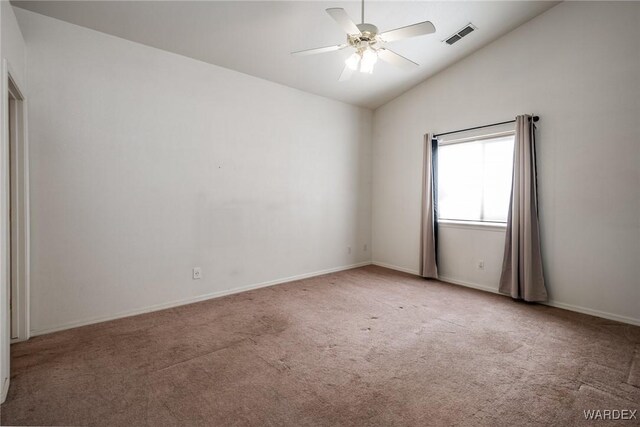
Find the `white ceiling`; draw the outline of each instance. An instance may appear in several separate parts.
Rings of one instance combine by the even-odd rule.
[[[343,7],[356,23],[360,22],[360,3],[351,1],[67,1],[12,1],[16,6],[106,33],[262,78],[330,98],[365,107],[375,108],[394,98],[418,83],[550,8],[558,2],[532,1],[455,1],[441,2],[407,1],[366,1],[365,6],[365,21],[376,25],[382,31],[429,20],[435,25],[437,33],[391,43],[387,46],[420,64],[414,71],[403,71],[381,61],[377,64],[373,75],[356,74],[349,82],[337,82],[350,49],[313,56],[293,57],[291,51],[344,43],[346,36],[324,10],[330,7]],[[470,22],[477,26],[478,30],[451,46],[441,42]]]

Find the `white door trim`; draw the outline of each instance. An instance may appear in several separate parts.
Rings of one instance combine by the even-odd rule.
[[[14,126],[16,133],[16,144],[12,154],[16,155],[16,202],[17,214],[14,218],[15,236],[17,240],[15,250],[14,276],[16,280],[14,306],[17,311],[17,338],[13,341],[21,341],[29,338],[30,305],[29,296],[30,279],[29,220],[29,152],[27,133],[27,106],[21,88],[12,76],[11,66],[3,57],[1,71],[0,94],[2,98],[0,105],[0,115],[2,122],[0,137],[0,323],[0,403],[5,400],[9,384],[11,331],[10,327],[9,298],[11,252],[9,230],[10,163],[9,154],[10,141],[9,128],[9,94],[15,99],[16,112]]]
[[[9,68],[8,77],[8,91],[15,100],[15,115],[13,124],[16,131],[15,141],[9,141],[12,145],[10,152],[14,161],[15,173],[14,179],[9,181],[13,187],[14,195],[15,214],[13,218],[12,231],[12,273],[12,285],[15,291],[14,297],[16,316],[14,316],[16,323],[17,337],[12,341],[23,341],[28,339],[30,335],[29,314],[29,262],[30,258],[29,239],[29,159],[27,132],[27,106],[25,98],[17,83],[12,77]]]

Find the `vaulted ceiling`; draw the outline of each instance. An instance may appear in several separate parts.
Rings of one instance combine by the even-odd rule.
[[[356,73],[351,80],[339,83],[338,78],[350,53],[349,49],[312,56],[298,57],[290,55],[291,51],[344,43],[347,36],[325,11],[328,7],[343,7],[357,24],[361,19],[361,2],[325,1],[92,1],[12,1],[13,5],[88,28],[248,74],[319,95],[361,106],[375,108],[392,99],[420,82],[557,4],[557,2],[531,1],[455,1],[441,2],[407,1],[373,1],[365,3],[365,22],[373,23],[382,31],[429,20],[436,26],[436,33],[391,43],[387,46],[421,65],[413,70],[406,71],[379,61],[372,76]],[[471,22],[478,29],[452,46],[442,41]]]

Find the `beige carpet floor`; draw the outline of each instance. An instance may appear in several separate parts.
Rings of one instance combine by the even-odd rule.
[[[371,266],[271,287],[199,303],[42,336],[12,346],[12,375],[9,396],[1,408],[1,423],[12,425],[213,425],[426,426],[433,425],[492,426],[540,425],[586,425],[583,409],[640,409],[640,328],[545,306],[514,302],[510,298],[445,284]],[[618,421],[614,425],[638,425],[638,420]]]

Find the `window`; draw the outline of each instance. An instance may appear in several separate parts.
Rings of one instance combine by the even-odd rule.
[[[438,219],[450,220],[506,223],[507,220],[512,178],[514,134],[500,136],[440,142],[438,153]]]

